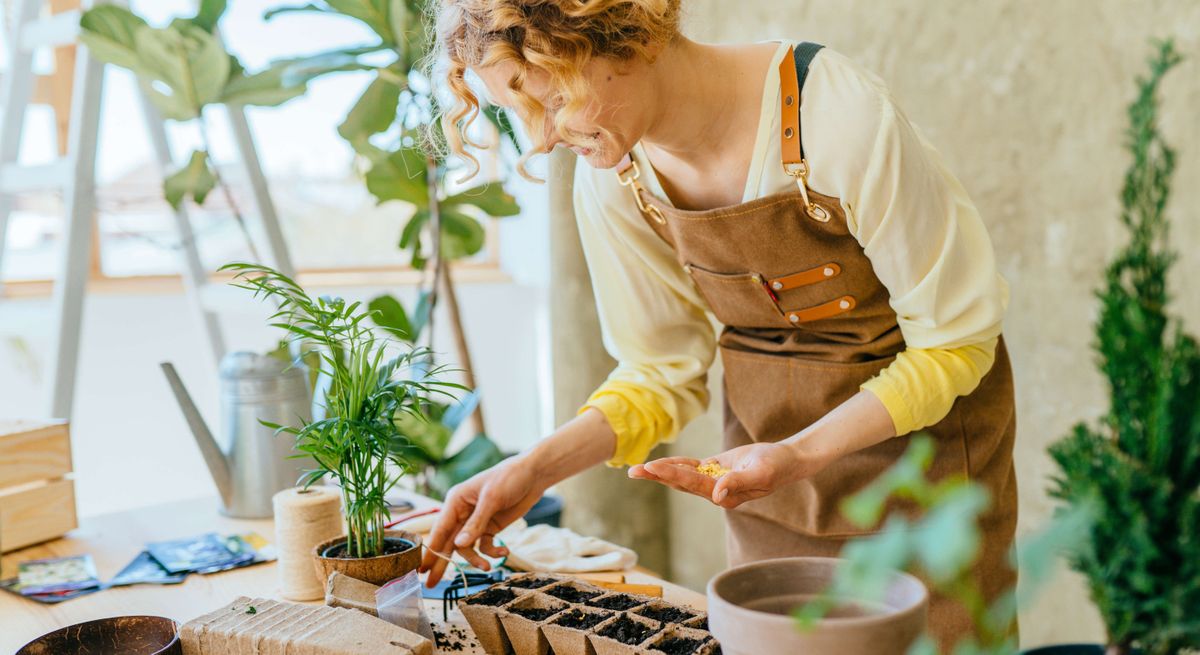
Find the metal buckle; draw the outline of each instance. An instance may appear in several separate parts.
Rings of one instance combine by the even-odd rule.
[[[639,210],[648,215],[659,224],[665,224],[666,220],[661,211],[656,206],[645,203],[642,198],[643,187],[637,182],[640,176],[640,169],[635,161],[631,160],[631,165],[632,175],[624,176],[618,171],[618,180],[621,185],[630,187]]]
[[[823,207],[814,203],[809,199],[807,185],[807,176],[809,172],[807,161],[802,159],[798,162],[785,162],[783,166],[785,173],[797,179],[798,187],[801,193],[806,212],[810,218],[822,223],[830,221],[831,214]]]

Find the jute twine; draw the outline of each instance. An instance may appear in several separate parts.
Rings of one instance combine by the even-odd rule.
[[[342,535],[341,498],[337,488],[314,486],[308,489],[292,488],[278,492],[273,498],[279,575],[282,596],[292,601],[309,601],[324,598],[324,581],[318,579],[312,551],[319,543]]]

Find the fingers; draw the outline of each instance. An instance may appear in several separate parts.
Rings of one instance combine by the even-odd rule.
[[[712,488],[711,499],[713,503],[727,509],[732,509],[745,502],[768,495],[770,490],[755,483],[754,476],[747,472],[736,471],[723,475]]]
[[[452,492],[448,497],[426,545],[428,551],[423,556],[420,570],[428,572],[426,587],[433,587],[441,579],[448,562],[433,553],[439,553],[448,557],[448,547],[472,512],[472,505],[459,493]]]
[[[663,460],[658,460],[646,464],[646,469],[661,481],[683,491],[695,494],[707,499],[712,495],[714,482],[712,478],[695,470],[696,460],[685,461],[689,458],[667,458],[686,460],[679,463],[670,463]]]
[[[694,458],[677,456],[654,459],[646,464],[666,464],[694,468],[700,465],[700,461]]]
[[[494,515],[500,509],[493,493],[490,493],[485,489],[462,529],[454,539],[455,546],[462,548],[471,546],[475,541],[483,535],[484,529],[491,521]]]
[[[479,541],[479,551],[488,556],[494,558],[501,558],[507,556],[508,550],[504,547],[495,543],[495,534],[484,534]]]

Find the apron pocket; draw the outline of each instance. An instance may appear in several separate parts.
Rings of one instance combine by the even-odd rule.
[[[756,273],[717,273],[689,263],[684,266],[716,318],[724,324],[742,327],[765,328],[794,327],[784,315],[766,287],[762,276]]]

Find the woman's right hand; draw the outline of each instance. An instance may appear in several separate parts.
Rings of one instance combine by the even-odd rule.
[[[420,571],[428,571],[426,585],[431,588],[440,580],[449,562],[433,553],[440,553],[448,558],[452,556],[451,550],[458,552],[472,565],[483,570],[489,570],[489,563],[476,552],[474,545],[478,541],[479,552],[494,558],[507,556],[507,550],[495,544],[494,537],[505,527],[524,515],[541,497],[546,489],[538,481],[539,476],[531,459],[526,454],[511,458],[453,487],[448,494],[428,541]]]

